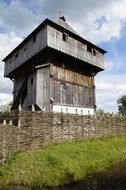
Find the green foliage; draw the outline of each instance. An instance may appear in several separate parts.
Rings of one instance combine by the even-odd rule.
[[[119,113],[124,114],[126,114],[126,95],[124,95],[117,101],[118,105]]]
[[[59,144],[56,144],[45,146],[39,149],[22,152],[19,152],[13,155],[8,157],[5,165],[0,168],[0,186],[11,184],[15,184],[20,185],[20,184],[32,187],[53,186],[57,186],[66,184],[83,179],[90,177],[95,174],[101,172],[114,165],[118,162],[126,159],[126,137],[113,137],[111,138],[105,138],[92,140],[88,140],[72,142],[67,142]]]

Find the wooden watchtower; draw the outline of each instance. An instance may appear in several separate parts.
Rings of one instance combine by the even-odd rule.
[[[31,110],[32,106],[34,106],[35,110],[43,110],[47,111],[75,113],[77,112],[82,114],[93,114],[96,107],[95,96],[94,76],[100,71],[104,70],[104,55],[105,51],[99,47],[84,39],[69,26],[66,21],[64,17],[60,17],[60,19],[56,22],[46,19],[8,55],[4,59],[5,65],[4,76],[11,79],[14,83],[13,90],[13,102],[12,109],[14,110],[18,109],[19,103],[23,110]]]

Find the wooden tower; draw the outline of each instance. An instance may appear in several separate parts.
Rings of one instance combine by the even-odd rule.
[[[4,76],[9,78],[14,81],[13,94],[13,104],[12,109],[15,110],[19,108],[19,103],[23,110],[31,110],[34,105],[35,110],[42,110],[47,111],[75,113],[82,114],[94,114],[95,108],[96,108],[95,95],[94,76],[100,71],[104,70],[104,55],[105,51],[99,47],[84,39],[69,26],[66,21],[64,17],[60,17],[60,19],[56,22],[46,19],[26,38],[7,56],[3,60],[5,63]]]

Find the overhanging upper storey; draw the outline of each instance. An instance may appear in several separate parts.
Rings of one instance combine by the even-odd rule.
[[[76,58],[80,59],[80,60],[90,64],[97,67],[102,70],[104,70],[104,53],[107,53],[104,50],[80,37],[75,31],[74,33],[67,23],[62,24],[63,20],[62,22],[57,22],[61,24],[59,28],[57,27],[52,26],[48,25],[47,28],[47,45],[52,48]],[[70,28],[71,30],[67,30]]]
[[[17,70],[20,66],[24,66],[25,68],[25,64],[32,58],[36,55],[41,52],[45,49],[51,48],[59,52],[64,54],[64,53],[74,58],[80,59],[82,61],[87,64],[89,64],[96,67],[99,71],[104,69],[104,53],[106,53],[106,51],[84,39],[69,26],[64,20],[60,19],[59,18],[58,22],[54,22],[48,19],[44,21],[22,42],[7,56],[4,58],[5,66],[4,74],[6,78],[7,77],[12,76],[13,71]]]

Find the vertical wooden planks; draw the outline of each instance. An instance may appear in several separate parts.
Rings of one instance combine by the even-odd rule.
[[[88,76],[82,73],[78,73],[77,71],[72,71],[73,68],[71,66],[71,69],[65,68],[63,69],[60,65],[58,66],[54,65],[53,67],[54,79],[58,79],[64,81],[66,81],[70,83],[76,83],[78,85],[90,87],[92,87],[92,80],[91,76]]]
[[[50,109],[50,71],[49,66],[48,66],[38,69],[37,74],[37,104],[42,110],[49,111]]]
[[[33,38],[34,36],[31,37],[25,44],[21,46],[19,50],[17,51],[9,58],[8,59],[5,64],[5,68],[4,73],[5,76],[12,72],[13,71],[25,62],[27,61],[37,53],[38,53],[47,46],[47,26],[43,27],[40,31],[35,34],[36,35],[36,39],[34,42]],[[19,56],[14,56],[17,54],[15,53],[19,53],[17,55]],[[11,58],[11,62],[10,64],[10,60]]]
[[[65,41],[64,41],[62,37],[63,33],[64,32],[59,31],[56,29],[50,26],[48,26],[47,29],[47,33],[48,39],[47,43],[48,47],[50,47],[67,54],[77,58],[83,61],[96,66],[102,69],[104,69],[103,60],[104,54],[98,51],[97,51],[95,55],[93,52],[93,47],[91,47],[90,46],[90,51],[88,51],[89,48],[87,48],[88,44],[85,44],[82,42],[69,35],[67,37]]]

